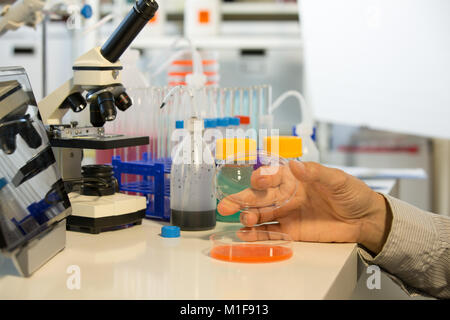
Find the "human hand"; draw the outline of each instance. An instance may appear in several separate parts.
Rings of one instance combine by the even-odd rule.
[[[355,242],[360,243],[375,254],[380,252],[388,235],[392,218],[389,208],[383,196],[375,192],[360,180],[337,169],[329,168],[313,162],[306,162],[290,161],[289,166],[280,167],[276,173],[271,175],[263,174],[261,168],[254,172],[251,178],[252,187],[230,197],[223,199],[218,205],[218,212],[223,215],[231,215],[243,209],[236,199],[244,199],[246,203],[257,205],[263,203],[270,203],[272,198],[287,199],[287,193],[298,180],[299,185],[295,194],[284,206],[277,208],[265,207],[258,209],[249,209],[242,212],[240,218],[243,225],[250,228],[287,233],[296,241],[327,242]],[[254,226],[263,223],[275,221],[279,223]]]

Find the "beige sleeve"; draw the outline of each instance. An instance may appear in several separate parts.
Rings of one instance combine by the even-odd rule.
[[[378,265],[385,272],[410,295],[418,294],[446,299],[450,299],[450,218],[424,211],[390,196],[384,195],[392,210],[393,218],[391,229],[386,242],[381,252],[375,258],[363,248],[359,248],[359,254],[365,263]]]

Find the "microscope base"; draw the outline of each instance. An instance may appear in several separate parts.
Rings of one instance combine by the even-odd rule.
[[[134,196],[119,193],[109,196],[97,197],[99,196],[84,196],[77,193],[70,193],[69,197],[72,207],[72,215],[67,218],[67,230],[72,231],[89,233],[94,234],[98,234],[105,231],[111,231],[124,228],[135,225],[140,225],[145,217],[146,207],[146,197]]]
[[[142,225],[142,219],[145,218],[145,210],[137,212],[118,216],[114,216],[101,218],[87,218],[83,217],[73,216],[68,217],[67,226],[67,230],[70,231],[94,234],[98,234],[102,232],[122,229],[136,225]]]
[[[30,242],[13,255],[12,260],[18,272],[24,277],[29,277],[37,270],[41,267],[57,254],[65,248],[66,242],[66,220],[62,220],[54,225],[50,230],[48,230],[38,237]]]

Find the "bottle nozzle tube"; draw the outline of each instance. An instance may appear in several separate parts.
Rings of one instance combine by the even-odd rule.
[[[116,29],[106,42],[104,44],[101,49],[101,53],[103,57],[112,63],[116,62],[121,56],[144,27],[154,16],[159,7],[155,0],[138,0],[126,17]]]

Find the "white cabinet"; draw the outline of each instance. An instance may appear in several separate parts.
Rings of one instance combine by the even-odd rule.
[[[19,30],[7,33],[0,38],[0,66],[20,66],[24,67],[29,77],[35,96],[38,101],[42,99],[43,82],[42,45],[42,25],[35,29],[24,27]],[[47,27],[47,82],[47,94],[56,88],[71,77],[72,71],[72,53],[71,36],[64,23],[49,23]]]

